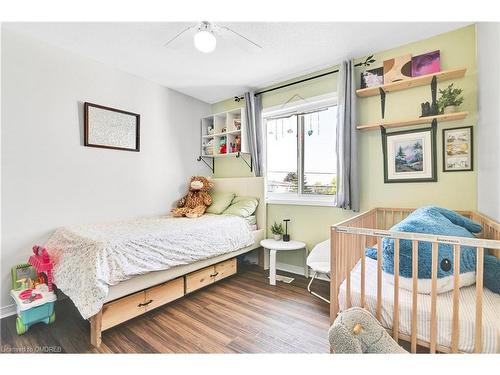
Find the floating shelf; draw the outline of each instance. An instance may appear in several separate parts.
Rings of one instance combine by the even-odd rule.
[[[446,114],[432,116],[422,117],[412,119],[404,120],[399,120],[391,121],[381,120],[380,122],[369,124],[356,126],[358,130],[363,131],[377,129],[381,126],[387,128],[402,127],[421,124],[430,123],[435,119],[439,122],[451,121],[460,120],[464,119],[468,114],[468,112],[458,112],[454,113]]]
[[[380,88],[386,92],[393,92],[430,84],[434,76],[436,77],[438,82],[459,78],[463,77],[465,75],[467,68],[458,68],[425,75],[391,83],[380,86],[361,89],[355,90],[358,97],[366,97],[375,96],[380,94]]]
[[[234,131],[222,132],[224,133],[219,133],[208,135],[203,135],[202,138],[212,138],[216,136],[223,136],[233,134],[237,134],[241,133],[241,130],[232,130]]]
[[[245,155],[249,155],[249,153],[239,152],[233,152],[229,153],[220,154],[210,155],[203,155],[202,153],[201,157],[212,158],[220,158],[225,157],[236,156],[241,155],[239,156]]]

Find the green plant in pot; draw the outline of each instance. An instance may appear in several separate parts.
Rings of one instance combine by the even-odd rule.
[[[285,232],[284,231],[282,223],[277,224],[279,223],[274,222],[274,223],[271,227],[271,231],[273,235],[275,240],[279,240],[281,239],[281,235]]]
[[[458,88],[453,88],[454,84],[452,82],[447,88],[439,90],[440,96],[437,102],[439,110],[439,113],[450,114],[448,113],[453,113],[458,111],[458,107],[462,104],[464,99],[462,95],[463,90]]]

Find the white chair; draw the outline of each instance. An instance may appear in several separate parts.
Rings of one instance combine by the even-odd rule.
[[[328,299],[312,291],[311,290],[311,285],[318,274],[322,274],[326,276],[330,279],[330,238],[318,244],[314,247],[310,253],[307,258],[307,264],[314,272],[310,281],[306,289],[313,295],[319,298],[328,303],[331,303]]]

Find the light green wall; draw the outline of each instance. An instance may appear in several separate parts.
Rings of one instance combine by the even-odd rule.
[[[464,103],[460,109],[469,112],[469,116],[462,121],[438,123],[437,146],[437,160],[438,182],[430,183],[407,183],[387,184],[383,183],[383,165],[381,136],[378,130],[359,133],[358,144],[359,152],[361,211],[377,206],[396,207],[415,207],[423,205],[439,205],[455,209],[476,209],[476,172],[464,172],[442,173],[442,129],[452,127],[476,125],[477,119],[476,25],[472,25],[451,32],[375,54],[376,62],[369,68],[382,66],[383,60],[407,53],[415,55],[439,49],[441,53],[441,70],[462,67],[467,67],[467,72],[464,78],[455,80],[455,86],[464,89]],[[292,238],[305,241],[310,248],[329,236],[329,226],[355,214],[338,208],[283,205],[268,205],[267,210],[269,225],[286,217],[291,219],[290,230]],[[431,99],[430,86],[424,86],[386,95],[386,120],[413,118],[420,116],[420,103]],[[294,94],[298,94],[305,98],[336,91],[336,74],[263,95],[263,108],[283,103]],[[379,96],[357,99],[358,123],[371,123],[381,119],[380,103]],[[216,159],[215,177],[250,176],[249,168],[240,160],[232,159]],[[212,105],[213,113],[235,108],[241,105],[230,99]],[[300,254],[280,254],[279,262],[295,265],[303,265]],[[366,69],[361,67],[357,70],[358,88],[360,72]],[[438,83],[438,88],[442,88],[452,82]]]

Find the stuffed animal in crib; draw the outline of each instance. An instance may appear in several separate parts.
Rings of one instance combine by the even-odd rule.
[[[388,354],[393,353],[407,353],[387,332],[370,312],[360,307],[352,307],[339,314],[332,325],[329,330],[329,339],[330,345],[334,353],[341,354],[351,354],[374,353]]]
[[[480,233],[482,229],[481,225],[453,211],[443,208],[432,206],[417,209],[400,222],[392,227],[390,231],[411,232],[475,238],[474,233]],[[441,293],[453,290],[454,259],[453,245],[439,244],[438,249],[437,292]],[[430,294],[431,290],[432,246],[430,242],[418,241],[418,293]],[[461,246],[460,257],[460,274],[459,283],[460,287],[475,284],[476,256],[476,248],[468,246]],[[412,240],[400,240],[399,284],[402,288],[412,290]],[[494,256],[484,253],[484,286],[494,292],[500,295],[500,260]],[[386,274],[394,275],[394,239],[384,238],[382,244],[382,269]],[[366,255],[371,258],[377,260],[377,248],[367,248]]]
[[[190,218],[196,218],[202,216],[205,212],[207,207],[211,205],[212,199],[208,191],[213,187],[213,183],[203,176],[195,176],[191,178],[188,194],[179,201],[176,208],[172,209],[171,211],[174,217],[180,217],[184,216]]]

